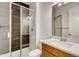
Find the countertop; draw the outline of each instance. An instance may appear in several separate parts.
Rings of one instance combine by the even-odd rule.
[[[52,39],[40,40],[40,42],[46,44],[50,46],[58,49],[65,52],[75,56],[79,56],[79,46],[78,48],[79,44],[77,44],[70,42],[63,42],[59,40],[51,38]]]

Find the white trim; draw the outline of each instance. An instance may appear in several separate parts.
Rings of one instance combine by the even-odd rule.
[[[20,56],[22,56],[22,6],[20,6]]]
[[[24,7],[26,9],[31,10],[33,9],[28,8],[18,4],[14,3],[11,3],[15,5]]]
[[[60,2],[53,2],[51,5],[52,7],[59,3]]]
[[[9,50],[10,56],[12,56],[11,47],[11,42],[12,38],[11,31],[12,33],[11,27],[12,29],[12,22],[11,24],[12,20],[12,16],[11,18],[12,14],[11,5],[11,1],[10,4],[10,37],[9,46]]]

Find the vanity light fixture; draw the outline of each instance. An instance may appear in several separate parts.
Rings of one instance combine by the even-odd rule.
[[[69,3],[67,2],[59,2],[58,4],[58,8],[59,7],[63,5]]]
[[[61,1],[59,4],[58,2],[58,7],[62,6],[62,5]]]
[[[63,2],[63,4],[67,4],[69,2]]]

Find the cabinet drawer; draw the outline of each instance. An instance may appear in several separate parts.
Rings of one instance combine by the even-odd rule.
[[[59,57],[72,57],[74,56],[70,54],[63,51],[57,49],[48,45],[43,43],[42,45],[42,49],[44,49],[51,53],[52,54]]]

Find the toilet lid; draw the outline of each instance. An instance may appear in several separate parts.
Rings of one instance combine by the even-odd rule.
[[[36,57],[34,56],[40,56],[41,52],[41,50],[40,49],[36,49],[32,51],[29,53],[30,54],[28,55],[34,57],[32,56]]]

